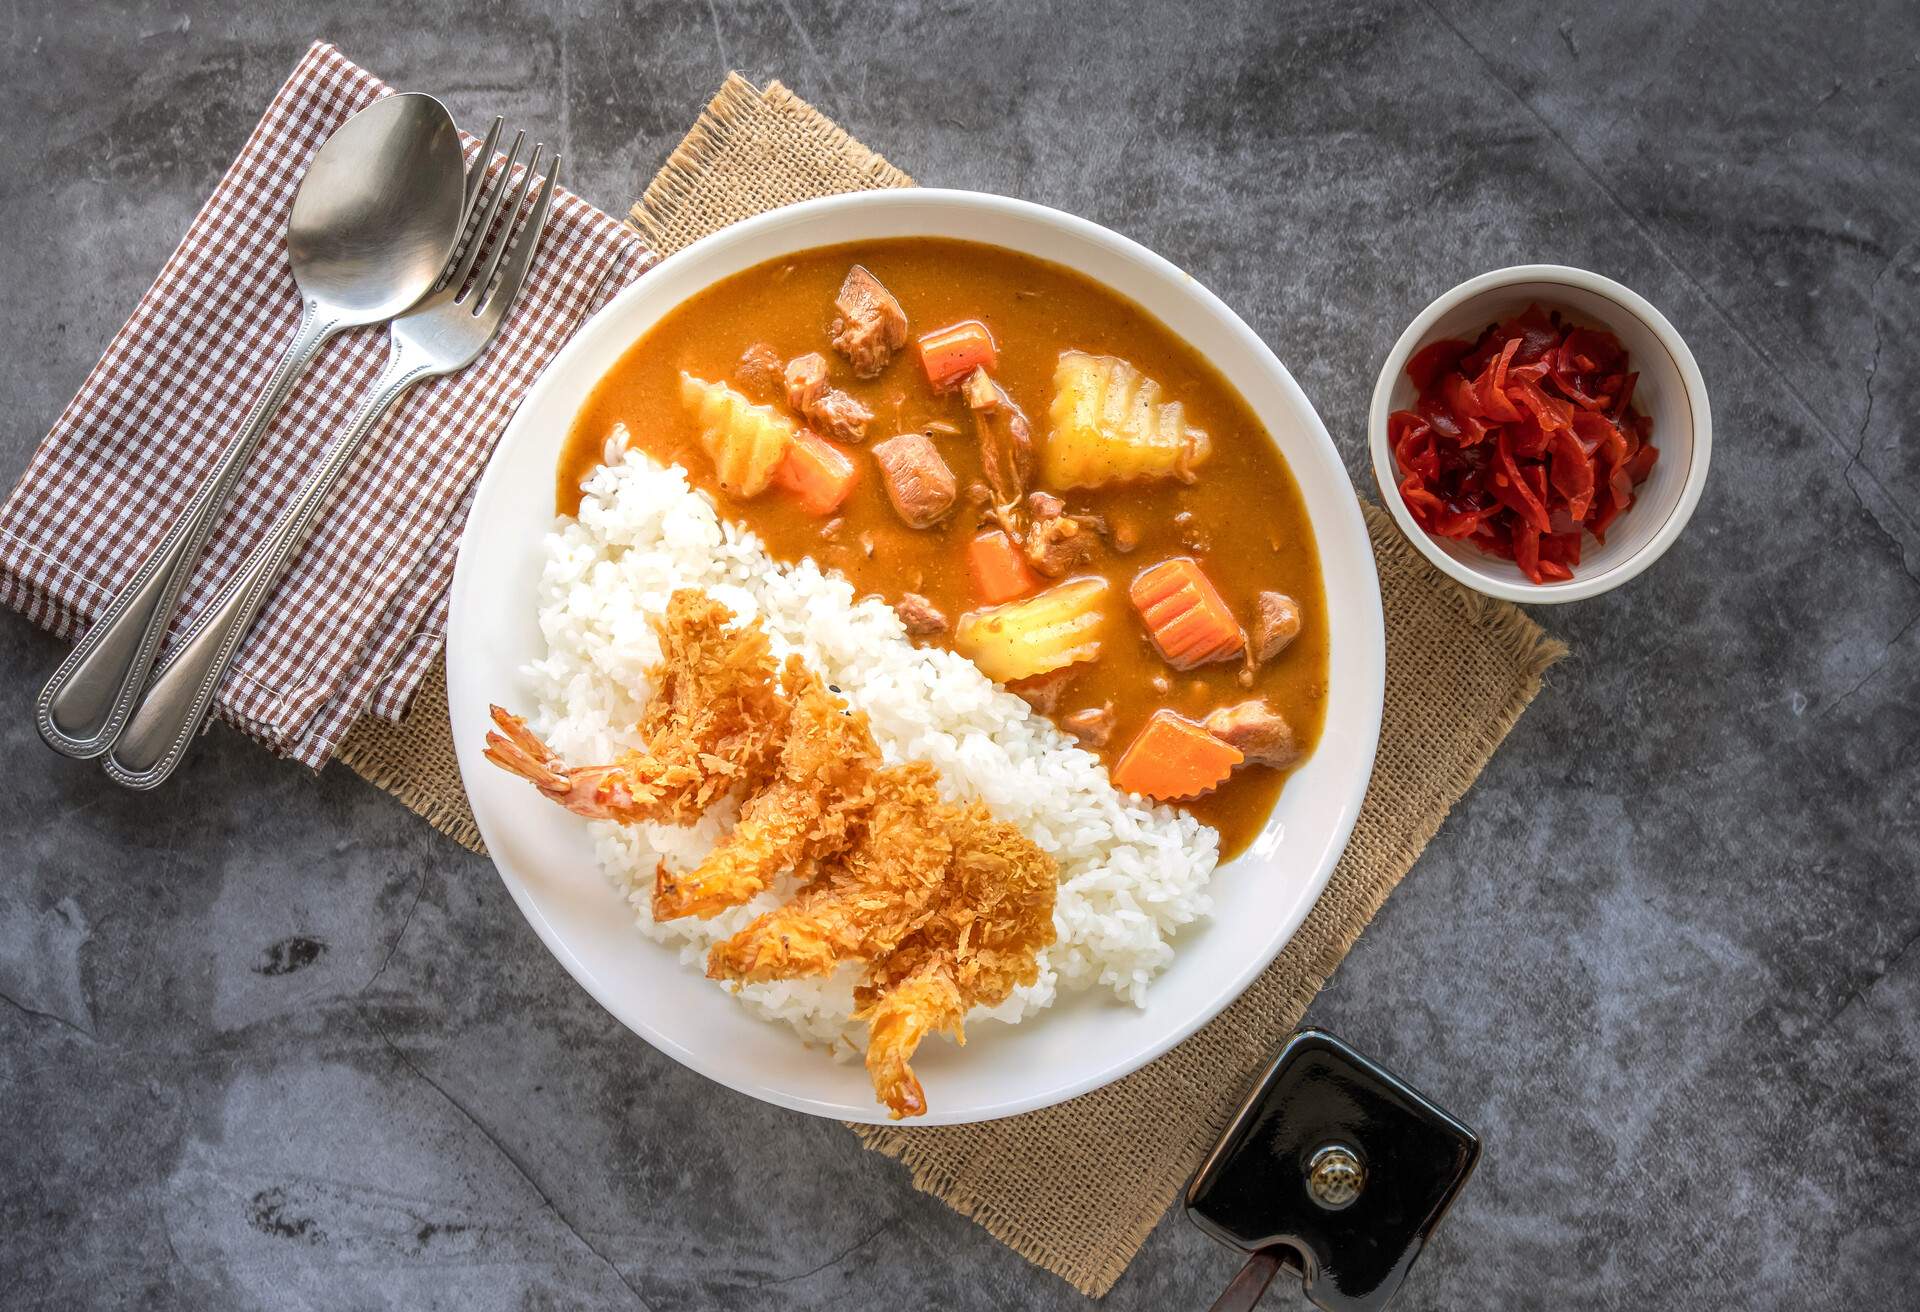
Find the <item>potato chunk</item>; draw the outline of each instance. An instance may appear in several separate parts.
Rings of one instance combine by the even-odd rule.
[[[681,397],[701,427],[700,443],[713,461],[719,486],[731,495],[744,499],[758,495],[769,485],[792,443],[798,425],[771,406],[756,404],[725,383],[708,382],[683,372],[681,376]]]
[[[1211,450],[1207,433],[1186,423],[1183,404],[1165,398],[1160,385],[1124,359],[1066,350],[1059,356],[1044,459],[1045,481],[1055,487],[1091,487],[1116,482],[1174,477],[1188,482]]]
[[[993,679],[1003,683],[1046,673],[1079,661],[1093,660],[1100,651],[1099,631],[1107,618],[1103,606],[1109,586],[1104,577],[1073,578],[1026,599],[963,615],[956,628],[953,647]]]

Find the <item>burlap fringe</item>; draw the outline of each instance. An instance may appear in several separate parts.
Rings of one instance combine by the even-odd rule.
[[[440,832],[474,853],[485,856],[486,850],[470,808],[463,799],[457,800],[437,795],[419,784],[418,763],[394,759],[375,741],[368,741],[357,729],[342,744],[335,757],[369,782],[391,794]]]
[[[485,855],[484,844],[466,797],[451,732],[443,656],[435,658],[405,718],[394,723],[367,716],[354,725],[335,757],[373,784],[390,793],[440,831],[473,852]]]
[[[790,117],[821,155],[838,161],[866,188],[912,186],[912,178],[848,135],[840,126],[775,79],[763,91],[737,71],[730,71],[724,84],[630,210],[626,222],[646,237],[655,248],[670,253],[676,243],[663,217],[677,212],[696,191],[710,184],[706,173],[723,155],[728,140],[750,113],[770,109]]]
[[[1029,1262],[1060,1277],[1080,1291],[1096,1298],[1105,1294],[1117,1281],[1146,1235],[1138,1233],[1123,1259],[1106,1258],[1091,1264],[1065,1260],[1057,1250],[1037,1243],[1017,1222],[1003,1216],[992,1202],[958,1179],[955,1175],[928,1162],[912,1141],[891,1137],[886,1126],[849,1124],[865,1148],[902,1164],[909,1172],[910,1182],[916,1190],[931,1194],[955,1212],[986,1230],[993,1238]],[[1156,1204],[1146,1230],[1150,1232],[1165,1209]]]

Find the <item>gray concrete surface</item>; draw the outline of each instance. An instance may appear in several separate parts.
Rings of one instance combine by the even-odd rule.
[[[1386,347],[1427,299],[1468,274],[1520,260],[1561,261],[1609,272],[1652,298],[1690,339],[1713,393],[1718,438],[1713,481],[1691,529],[1658,569],[1622,593],[1539,616],[1577,649],[1310,1014],[1410,1076],[1486,1134],[1487,1160],[1404,1295],[1406,1309],[1895,1306],[1920,1282],[1920,889],[1920,456],[1910,420],[1920,405],[1920,9],[1898,0],[1852,5],[1752,3],[1102,6],[510,3],[11,4],[0,15],[1,470],[10,478],[81,379],[310,37],[326,36],[397,84],[442,93],[467,122],[498,111],[558,134],[580,190],[611,208],[627,203],[731,67],[786,81],[924,181],[1020,194],[1093,217],[1181,261],[1243,312],[1295,371],[1364,483],[1364,407]],[[910,1186],[838,1127],[758,1106],[684,1072],[606,1017],[539,946],[489,868],[338,767],[315,777],[219,732],[161,796],[130,797],[38,745],[27,709],[60,649],[12,614],[0,621],[0,1294],[7,1307],[1070,1308],[1086,1301]],[[1113,1309],[1204,1307],[1233,1261],[1170,1214],[1106,1304]]]

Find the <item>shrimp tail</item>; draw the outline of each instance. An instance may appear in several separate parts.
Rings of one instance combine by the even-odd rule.
[[[488,732],[484,756],[492,763],[533,783],[544,792],[566,789],[568,776],[557,765],[557,759],[544,742],[527,727],[524,718],[514,715],[498,705],[490,707],[495,729]]]
[[[650,818],[657,791],[640,767],[649,764],[641,754],[631,753],[619,763],[567,769],[545,743],[526,726],[525,720],[496,705],[491,708],[496,729],[489,731],[483,755],[494,764],[532,783],[542,795],[582,817],[632,823]]]
[[[967,1006],[948,970],[935,966],[921,970],[888,991],[858,1014],[869,1022],[869,1036],[866,1065],[875,1093],[889,1109],[891,1120],[925,1114],[926,1104],[923,1088],[909,1062],[923,1039],[934,1032],[949,1031],[964,1043],[963,1020]]]

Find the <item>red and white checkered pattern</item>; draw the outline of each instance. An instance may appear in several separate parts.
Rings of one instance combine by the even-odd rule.
[[[35,454],[0,511],[0,600],[62,636],[75,637],[129,577],[183,507],[241,421],[297,326],[301,305],[282,240],[295,191],[313,151],[349,116],[392,90],[325,44],[316,43],[294,70],[147,293]],[[492,345],[468,370],[422,384],[407,396],[348,470],[240,649],[216,697],[215,713],[283,754],[318,768],[361,714],[402,715],[444,638],[446,594],[474,483],[522,394],[575,329],[654,260],[636,233],[561,189],[528,280]],[[328,344],[261,441],[186,590],[175,630],[193,621],[285,507],[385,361],[387,332],[375,327],[346,333]]]

